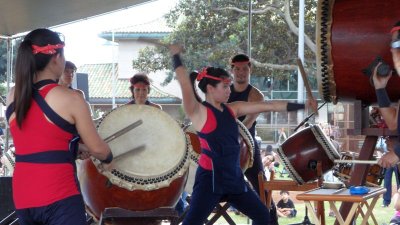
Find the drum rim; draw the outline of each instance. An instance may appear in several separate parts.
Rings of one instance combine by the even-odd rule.
[[[288,171],[290,177],[296,181],[296,182],[300,184],[304,184],[305,183],[304,181],[294,168],[290,162],[287,158],[286,154],[284,154],[282,147],[282,145],[281,144],[277,150],[279,156],[283,163],[285,167]]]
[[[316,35],[317,39],[316,43],[317,53],[317,78],[319,89],[320,94],[326,102],[332,102],[335,104],[338,102],[336,90],[336,83],[334,77],[332,54],[331,30],[332,24],[332,11],[335,0],[319,0],[317,7],[317,16],[318,20],[316,24]]]
[[[236,119],[236,121],[238,125],[240,135],[242,136],[245,142],[247,142],[247,143],[248,148],[252,148],[247,151],[251,153],[249,161],[247,168],[244,169],[244,171],[252,167],[254,162],[254,158],[255,144],[250,132],[247,128],[240,120]]]
[[[340,159],[341,155],[340,154],[333,145],[329,137],[327,137],[322,130],[322,128],[317,124],[315,125],[311,125],[311,129],[318,142],[320,143],[330,160],[334,161],[336,159]]]
[[[133,175],[125,173],[121,171],[116,169],[112,169],[112,171],[106,171],[99,160],[91,156],[91,160],[96,167],[99,173],[100,173],[107,177],[113,184],[131,191],[139,189],[148,191],[151,190],[155,190],[163,187],[167,187],[176,179],[181,177],[185,175],[187,170],[189,166],[189,162],[188,158],[189,156],[188,143],[185,135],[181,129],[178,129],[182,131],[182,136],[185,140],[185,148],[184,155],[179,162],[175,167],[157,176],[137,177]],[[166,115],[170,117],[167,113],[163,111],[150,106],[144,105],[126,104],[115,108],[103,115],[97,124],[96,129],[98,129],[101,124],[106,117],[113,112],[122,108],[127,107],[143,107],[148,110],[160,110],[158,112]]]

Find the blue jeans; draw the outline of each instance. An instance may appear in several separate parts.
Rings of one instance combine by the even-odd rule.
[[[384,205],[388,205],[391,203],[392,191],[392,175],[394,171],[397,185],[397,188],[399,188],[400,181],[399,180],[399,171],[397,165],[386,169],[384,176],[384,187],[385,187],[387,191],[383,195],[383,203]]]

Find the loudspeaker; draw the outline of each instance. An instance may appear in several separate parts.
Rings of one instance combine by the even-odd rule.
[[[73,79],[72,83],[72,87],[78,89],[82,90],[84,92],[85,96],[85,100],[88,101],[89,101],[89,91],[88,78],[88,74],[86,73],[76,73]]]
[[[0,221],[13,212],[15,209],[13,201],[12,192],[12,177],[0,177]]]

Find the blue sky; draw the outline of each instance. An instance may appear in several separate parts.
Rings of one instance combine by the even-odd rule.
[[[176,4],[178,0],[156,0],[151,2],[143,4],[123,10],[74,23],[62,26],[56,27],[54,29],[64,34],[66,43],[65,51],[66,59],[72,61],[79,66],[84,64],[101,63],[109,63],[113,61],[113,53],[115,56],[116,49],[109,45],[105,44],[105,41],[96,35],[102,31],[125,27],[148,22],[161,17],[170,11]]]

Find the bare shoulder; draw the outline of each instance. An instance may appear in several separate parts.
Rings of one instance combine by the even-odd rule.
[[[264,101],[264,96],[262,92],[257,88],[253,86],[251,90],[250,91],[248,101],[253,102],[259,102]]]
[[[73,89],[73,90],[84,98],[85,98],[85,94],[82,90],[78,89]]]
[[[59,86],[54,88],[53,88],[45,98],[52,102],[54,100],[55,100],[60,103],[70,105],[68,106],[79,104],[85,101],[84,100],[84,99],[81,91],[78,91],[71,89]]]

